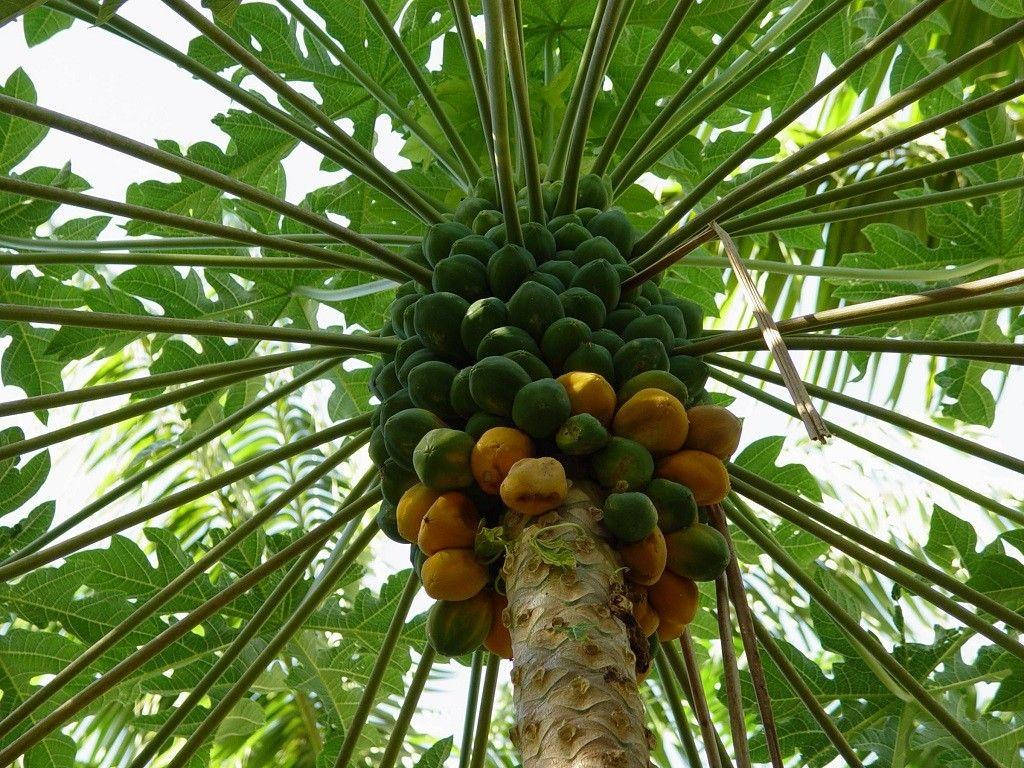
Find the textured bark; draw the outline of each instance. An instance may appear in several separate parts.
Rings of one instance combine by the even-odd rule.
[[[597,495],[580,486],[571,487],[564,507],[530,521],[511,512],[505,524],[512,540],[504,568],[508,605],[506,620],[510,628],[514,658],[512,677],[516,720],[511,735],[526,768],[648,768],[650,747],[643,705],[637,687],[636,668],[649,666],[648,645],[634,621],[618,558],[603,537]],[[571,555],[571,565],[556,565],[547,561]]]

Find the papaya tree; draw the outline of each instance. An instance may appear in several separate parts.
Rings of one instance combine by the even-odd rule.
[[[104,88],[118,89],[119,51],[152,57],[227,105],[211,119],[220,142],[131,135],[135,126],[93,122],[50,108],[56,97],[13,61],[0,90],[0,578],[0,765],[262,765],[586,768],[669,766],[1024,766],[1024,451],[1019,390],[1024,344],[1024,9],[1019,0],[360,0],[162,0],[9,0],[0,6],[0,35],[63,56],[63,42],[87,32],[113,53],[65,63],[104,69]],[[67,164],[38,165],[41,143],[58,136],[139,166],[122,195]],[[415,719],[442,670],[456,673],[465,722],[425,728]],[[127,95],[137,112],[208,120],[186,100],[158,90]]]

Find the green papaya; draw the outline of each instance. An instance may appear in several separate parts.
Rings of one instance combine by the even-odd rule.
[[[606,446],[591,456],[591,468],[594,477],[601,486],[616,492],[635,491],[643,489],[651,480],[654,470],[654,459],[645,447],[634,441],[620,437],[611,437]]]
[[[524,350],[515,350],[505,355],[507,358],[520,365],[527,373],[533,381],[545,378],[552,378],[552,373],[545,363],[537,355]]]
[[[376,412],[380,414],[380,419],[379,423],[382,427],[390,417],[403,410],[415,407],[407,389],[403,389],[393,395],[383,402]]]
[[[507,308],[510,322],[529,333],[533,338],[540,339],[547,328],[553,323],[565,315],[558,295],[549,288],[533,281],[526,281],[518,288],[509,300]]]
[[[592,219],[598,214],[601,213],[601,209],[590,207],[578,207],[575,212],[575,214],[578,218],[583,226],[587,226]]]
[[[700,336],[703,330],[704,310],[700,304],[691,299],[676,296],[667,291],[661,290],[662,302],[666,304],[670,304],[679,308],[683,315],[686,329],[686,338],[694,339]]]
[[[445,292],[429,294],[420,298],[415,305],[414,325],[417,334],[427,348],[441,355],[456,358],[463,356],[465,352],[461,338],[461,324],[470,304],[462,297],[452,293]]]
[[[579,178],[578,182],[576,208],[593,208],[604,210],[609,205],[611,198],[611,186],[608,180],[596,174],[588,173]]]
[[[627,259],[630,257],[636,238],[636,232],[625,213],[622,209],[617,207],[602,211],[591,218],[587,223],[587,229],[595,236],[602,236],[608,239],[622,256]]]
[[[537,266],[535,259],[526,249],[520,246],[509,244],[500,248],[490,257],[487,267],[488,280],[493,294],[504,301],[508,301],[521,284],[533,273]]]
[[[550,274],[554,276],[566,287],[570,285],[579,268],[569,260],[552,260],[538,266],[538,272]]]
[[[569,455],[576,456],[589,455],[603,448],[610,441],[610,436],[607,430],[595,416],[585,411],[571,416],[563,423],[556,433],[555,440],[557,447],[563,452]]]
[[[508,324],[508,313],[505,303],[495,297],[486,297],[475,301],[467,308],[466,313],[460,324],[460,338],[464,347],[470,354],[475,356],[480,343],[487,334],[494,329]]]
[[[427,230],[423,243],[423,250],[428,263],[433,266],[443,259],[450,255],[452,246],[457,240],[473,233],[469,227],[456,221],[442,221],[430,226]]]
[[[375,520],[380,531],[384,533],[388,538],[397,543],[405,543],[405,539],[401,535],[398,528],[396,505],[386,501],[382,501],[375,516]]]
[[[643,312],[635,307],[626,307],[621,304],[616,309],[608,313],[605,320],[605,327],[613,331],[621,337],[629,323],[636,319],[644,316]]]
[[[438,428],[426,433],[420,440],[414,450],[413,463],[416,475],[421,483],[431,490],[446,491],[464,488],[472,484],[474,479],[471,467],[471,455],[475,441],[470,435],[462,431],[446,428]]]
[[[641,296],[651,305],[657,304],[661,303],[661,292],[655,280],[651,279],[641,283]]]
[[[575,275],[569,287],[581,287],[600,298],[607,312],[614,310],[618,304],[621,291],[618,272],[607,260],[599,259],[584,264]]]
[[[541,191],[544,208],[547,218],[551,217],[557,205],[557,200],[560,195],[563,183],[560,179],[555,181],[545,182],[541,183]]]
[[[409,374],[413,368],[422,363],[431,360],[437,359],[434,353],[429,349],[421,348],[414,351],[406,357],[402,365],[398,370],[397,375],[400,382],[403,386],[407,386],[408,378]]]
[[[576,318],[586,323],[591,330],[596,330],[603,326],[607,313],[606,306],[601,298],[584,287],[571,287],[559,295],[566,317]]]
[[[551,377],[531,382],[522,387],[515,396],[512,409],[512,418],[517,427],[532,437],[540,439],[551,437],[571,414],[571,404],[567,393],[563,385]]]
[[[438,360],[422,362],[410,371],[408,379],[408,387],[411,398],[415,406],[430,411],[445,419],[457,416],[451,405],[449,395],[458,370],[448,363]]]
[[[421,240],[407,246],[402,250],[401,255],[408,260],[421,266],[428,267],[430,266],[426,259],[423,249],[423,241]]]
[[[409,470],[413,469],[413,453],[418,442],[427,432],[445,426],[440,418],[431,412],[421,408],[412,407],[395,413],[383,424],[384,440],[391,458],[400,466]]]
[[[592,333],[590,327],[578,318],[565,317],[551,324],[542,336],[541,347],[543,358],[554,371],[561,371],[566,358],[582,344],[590,339]]]
[[[500,416],[483,411],[479,411],[470,416],[467,421],[465,431],[477,441],[487,431],[495,427],[504,427],[511,426],[511,420]]]
[[[611,264],[623,263],[624,259],[615,246],[607,237],[591,237],[578,245],[573,251],[572,262],[578,266],[582,266],[592,261],[603,259]]]
[[[403,320],[406,309],[414,306],[420,297],[418,295],[412,294],[398,297],[388,306],[388,316],[396,335],[403,339],[407,337]]]
[[[463,254],[470,256],[482,263],[485,267],[490,256],[497,250],[497,246],[491,241],[481,235],[472,234],[458,240],[452,245],[451,256]]]
[[[396,373],[401,370],[405,362],[411,354],[419,350],[425,349],[422,342],[417,336],[414,335],[404,340],[403,340],[396,350],[394,360]]]
[[[661,370],[649,370],[638,374],[622,384],[617,393],[617,399],[620,404],[624,403],[641,390],[652,388],[666,392],[674,397],[681,403],[685,404],[688,397],[688,390],[685,384],[670,372]]]
[[[549,230],[554,233],[558,231],[563,226],[569,223],[576,224],[582,226],[583,223],[576,213],[569,213],[550,218],[547,223]]]
[[[701,522],[697,522],[689,526],[666,535],[667,568],[677,575],[697,581],[713,581],[724,573],[732,556],[728,543],[719,531]]]
[[[687,355],[673,355],[669,360],[669,371],[686,385],[687,389],[692,395],[704,387],[710,374],[709,366],[701,360]]]
[[[646,492],[657,510],[658,525],[666,535],[673,532],[690,526],[697,520],[698,512],[698,507],[692,491],[684,485],[662,478],[655,478],[647,485]]]
[[[661,341],[651,338],[628,340],[614,356],[613,361],[617,382],[625,382],[640,373],[651,370],[669,370],[669,358]]]
[[[535,282],[553,291],[556,296],[566,289],[567,286],[561,282],[558,278],[551,274],[542,272],[538,269],[528,278],[528,282]]]
[[[382,401],[389,397],[400,390],[402,386],[397,376],[396,367],[394,360],[382,365],[379,369],[375,366],[374,371],[371,375],[370,386],[373,393]]]
[[[474,257],[467,254],[455,254],[439,261],[434,267],[431,280],[433,291],[451,293],[461,296],[469,302],[489,295],[489,288],[486,267]]]
[[[503,326],[488,332],[481,341],[476,350],[477,359],[493,356],[502,356],[516,350],[524,350],[533,354],[540,354],[540,350],[537,344],[527,331],[515,326]]]
[[[476,412],[477,408],[469,387],[469,381],[472,367],[465,367],[458,371],[454,377],[450,386],[448,397],[449,404],[453,412],[464,418],[468,418]]]
[[[417,483],[417,477],[415,473],[403,467],[394,460],[389,458],[384,464],[379,466],[380,483],[383,500],[391,505],[397,505],[405,491]]]
[[[473,196],[484,199],[491,203],[492,207],[499,207],[500,203],[500,198],[496,181],[493,175],[482,175],[475,184],[473,190]]]
[[[457,601],[437,600],[429,611],[426,624],[426,634],[432,648],[443,657],[461,656],[475,650],[481,646],[490,631],[492,620],[491,600],[486,593],[482,592],[466,600]]]
[[[599,329],[592,334],[591,341],[602,346],[607,349],[610,355],[614,355],[623,345],[624,341],[618,334],[606,327]]]
[[[561,228],[554,232],[555,243],[558,251],[573,251],[584,242],[592,237],[589,231],[580,224],[570,222],[563,225]]]
[[[485,210],[476,215],[472,224],[472,230],[474,234],[483,237],[490,231],[503,223],[504,219],[502,213],[497,210]]]
[[[664,318],[668,324],[674,338],[686,338],[687,334],[687,330],[685,322],[685,318],[680,308],[671,304],[652,304],[648,311],[649,315],[656,314]]]
[[[522,226],[524,246],[534,258],[537,263],[542,263],[553,258],[557,249],[555,239],[552,233],[541,223],[527,220]]]
[[[597,373],[608,381],[614,380],[614,370],[612,354],[604,347],[592,341],[583,343],[567,357],[563,365],[563,371],[580,371]]]
[[[470,228],[476,216],[482,211],[492,209],[493,205],[490,201],[479,197],[472,196],[463,199],[456,207],[453,213],[453,217],[455,221]]]
[[[505,357],[492,356],[481,359],[473,366],[470,376],[470,390],[474,400],[481,409],[490,413],[501,416],[510,416],[515,396],[521,388],[530,382],[530,377],[522,367]]]
[[[670,349],[674,338],[670,327],[666,319],[662,315],[655,314],[643,316],[632,321],[627,325],[622,334],[624,341],[646,338],[653,338],[659,340],[666,349]]]
[[[368,445],[368,453],[371,460],[376,466],[381,466],[390,458],[384,439],[383,430],[379,427],[372,430]]]
[[[654,504],[644,493],[633,491],[609,494],[605,500],[603,510],[603,521],[605,526],[617,540],[627,543],[634,543],[643,539],[653,532],[657,525],[658,517]]]

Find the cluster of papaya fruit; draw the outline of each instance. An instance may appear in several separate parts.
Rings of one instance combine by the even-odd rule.
[[[608,181],[592,175],[582,178],[576,213],[552,217],[560,181],[543,187],[548,223],[523,223],[523,246],[508,242],[493,179],[484,179],[449,219],[436,224],[405,256],[432,269],[432,289],[411,281],[398,287],[384,331],[403,339],[394,354],[384,356],[371,373],[370,387],[381,403],[374,413],[369,455],[380,471],[383,500],[377,523],[390,538],[411,544],[411,558],[427,593],[437,601],[429,614],[428,635],[438,653],[458,656],[481,645],[509,659],[512,645],[502,617],[505,606],[500,571],[504,550],[499,533],[507,509],[534,517],[562,505],[570,479],[595,481],[604,491],[604,524],[617,543],[632,586],[637,619],[648,635],[677,636],[696,610],[696,580],[714,578],[723,570],[729,549],[718,532],[698,520],[698,506],[720,502],[729,488],[723,461],[739,442],[739,421],[724,409],[708,404],[706,363],[685,354],[687,340],[699,334],[704,319],[700,305],[661,289],[654,280],[623,290],[634,270],[626,263],[637,234],[621,209],[609,208]]]

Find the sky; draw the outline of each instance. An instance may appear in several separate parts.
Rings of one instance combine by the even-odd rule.
[[[18,67],[24,68],[35,83],[40,104],[144,141],[171,137],[183,146],[205,139],[224,147],[226,137],[207,118],[230,107],[227,98],[161,59],[113,35],[81,23],[37,48],[27,48],[18,23],[0,29],[0,78],[5,79]],[[833,513],[856,516],[889,493],[927,493],[920,481],[834,439],[825,449],[807,444],[801,425],[743,398],[731,408],[745,420],[743,446],[765,435],[788,435],[782,461],[804,463],[817,475],[844,482],[847,477],[860,477],[852,504],[828,500],[826,505]],[[128,183],[145,178],[172,179],[169,173],[53,130],[24,166],[42,164],[61,166],[70,157],[75,171],[90,181],[97,195],[121,199]],[[58,498],[58,514],[70,514],[89,500],[104,474],[102,470],[80,476],[88,437],[51,449],[55,466],[38,499]],[[427,694],[413,726],[438,737],[461,734],[465,669]],[[1007,472],[985,464],[983,477],[965,476],[963,455],[920,438],[907,441],[913,457],[962,481],[1008,487],[1015,479]],[[1024,398],[1004,397],[992,430],[970,428],[970,436],[993,448],[1015,455],[1024,454]],[[135,1],[125,4],[123,15],[183,50],[193,35],[162,3]],[[286,160],[289,200],[296,203],[310,190],[337,179],[320,171],[312,150],[298,150]],[[923,394],[927,379],[923,365],[911,366],[899,411],[927,420]],[[384,540],[377,547],[372,585],[394,570],[408,567],[408,549]],[[825,416],[890,445],[895,431],[833,407]],[[406,162],[397,156],[400,143],[382,118],[376,154],[395,168]],[[985,515],[965,503],[958,505],[942,492],[931,497],[975,522],[984,537],[993,533]],[[910,515],[887,523],[922,543],[928,535],[923,516]],[[45,429],[34,417],[26,416],[0,424],[17,423],[29,436]],[[895,360],[893,355],[884,366],[877,392],[887,392]],[[79,418],[109,409],[116,401],[107,401],[81,410]],[[845,392],[865,399],[869,393],[865,385],[852,385]],[[0,387],[0,400],[21,397],[21,390]],[[1020,387],[1024,375],[1017,367],[1007,387]],[[127,510],[115,504],[105,513],[112,517]],[[51,427],[67,422],[66,412],[51,420]],[[415,608],[428,608],[429,600],[422,594]],[[722,319],[722,327],[735,327],[735,317]],[[866,466],[864,476],[852,470],[860,462]],[[83,214],[65,210],[59,216],[67,218]],[[794,353],[799,368],[806,356]],[[770,392],[784,398],[784,391],[774,387]],[[119,236],[112,227],[109,237]]]

